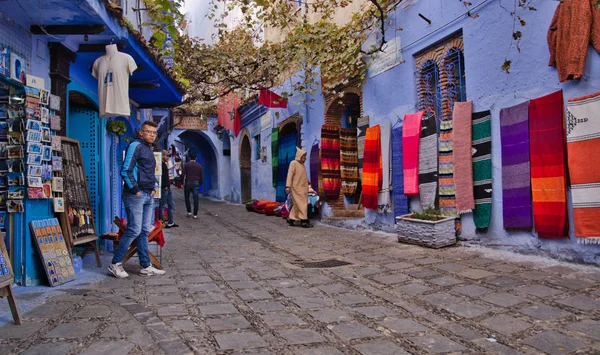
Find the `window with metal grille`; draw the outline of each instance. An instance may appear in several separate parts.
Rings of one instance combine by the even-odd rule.
[[[466,100],[466,92],[465,87],[466,83],[463,52],[457,48],[451,48],[446,54],[443,61],[444,69],[447,79],[447,83],[445,84],[444,97],[447,101],[450,108],[452,110],[455,102],[462,102]]]
[[[437,117],[440,117],[441,109],[441,89],[439,85],[439,69],[437,64],[434,60],[429,60],[419,69],[418,85],[420,99],[418,105],[420,110],[424,111],[427,116],[433,114]]]

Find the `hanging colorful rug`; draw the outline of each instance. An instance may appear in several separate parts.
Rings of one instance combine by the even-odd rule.
[[[402,137],[402,127],[397,127],[392,130],[392,164],[393,202],[394,216],[401,216],[409,213],[409,208],[408,199],[404,193],[404,179],[403,160]]]
[[[381,187],[378,194],[378,209],[379,213],[388,213],[391,209],[391,194],[392,184],[391,167],[391,124],[389,121],[380,125],[380,136],[381,154],[382,170]]]
[[[500,110],[502,169],[502,189],[503,223],[504,229],[517,229],[530,230],[533,225],[532,214],[530,164],[529,119],[529,101],[518,105],[506,108]]]
[[[600,152],[600,92],[589,96],[570,99],[568,103],[567,120],[567,134],[568,164],[571,187],[575,234],[580,244],[600,244],[600,156],[597,152]]]
[[[472,101],[465,102],[455,102],[453,110],[453,153],[454,181],[456,192],[456,206],[458,214],[471,213],[475,206],[473,187],[472,156]]]
[[[448,214],[456,214],[456,203],[454,179],[453,153],[452,130],[452,125],[453,123],[451,118],[447,118],[440,121],[439,154],[439,169],[438,173],[439,181],[439,206],[441,211]]]
[[[310,153],[310,165],[309,163],[310,171],[310,182],[313,188],[318,194],[319,192],[318,180],[319,180],[320,156],[320,150],[318,144],[314,144],[311,148]]]
[[[403,159],[404,181],[404,194],[408,197],[418,196],[419,192],[418,178],[419,152],[419,146],[422,120],[424,113],[423,111],[412,114],[405,114],[403,125]]]
[[[491,140],[491,111],[486,111],[472,113],[472,148],[473,154],[472,158],[473,174],[473,186],[475,202],[475,207],[473,213],[474,222],[478,232],[482,232],[489,227],[491,217],[492,201],[492,179]]]
[[[380,134],[380,126],[376,125],[367,129],[365,142],[363,166],[362,189],[362,203],[365,208],[376,210],[378,207],[378,195],[382,181],[382,168],[381,157]]]
[[[278,135],[279,131],[277,127],[276,127],[272,129],[271,140],[272,163],[272,181],[273,187],[277,187],[278,165],[278,152],[279,148]]]
[[[343,194],[347,196],[351,196],[355,194],[358,184],[358,163],[357,140],[357,130],[354,128],[340,128],[340,161],[341,183],[341,189]]]
[[[321,131],[321,142],[322,146],[321,157],[321,167],[323,179],[323,188],[327,199],[333,201],[338,199],[341,185],[340,174],[340,134],[339,127],[335,125],[323,125]]]
[[[438,178],[438,148],[437,123],[435,115],[422,118],[422,123],[421,136],[419,144],[419,169],[418,173],[419,191],[420,198],[423,208],[429,207],[435,207],[436,201]]]
[[[530,104],[530,144],[531,166],[531,179],[535,230],[540,238],[548,238],[555,239],[567,237],[568,233],[567,208],[566,163],[565,155],[566,147],[563,116],[564,108],[562,90],[533,100]]]
[[[369,116],[362,116],[357,119],[357,151],[359,174],[359,180],[362,176],[363,162],[364,152],[364,148],[366,135],[366,131],[369,126]]]

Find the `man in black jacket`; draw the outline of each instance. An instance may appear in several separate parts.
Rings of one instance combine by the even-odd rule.
[[[151,230],[154,215],[153,210],[154,205],[155,169],[156,163],[152,149],[157,133],[157,124],[152,121],[146,121],[142,125],[139,137],[128,146],[121,173],[122,178],[125,182],[122,195],[127,217],[127,230],[121,237],[118,247],[108,268],[113,275],[118,278],[125,278],[130,275],[123,269],[122,262],[126,252],[133,241],[136,240],[141,268],[140,276],[164,275],[165,271],[154,268],[150,261],[148,249],[148,235]]]
[[[196,162],[197,156],[195,152],[190,152],[190,161],[184,165],[182,176],[184,183],[184,191],[187,213],[187,217],[192,217],[190,199],[190,194],[192,194],[194,202],[194,209],[193,218],[197,219],[199,201],[198,198],[200,184],[202,184],[203,178],[203,166]]]
[[[162,218],[163,206],[167,205],[168,222],[165,228],[179,227],[173,220],[174,205],[171,187],[169,172],[168,162],[170,158],[170,153],[166,150],[162,150],[162,167],[161,190],[162,188],[161,198],[159,206],[159,213]]]

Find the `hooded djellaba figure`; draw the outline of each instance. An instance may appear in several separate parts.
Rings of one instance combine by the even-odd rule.
[[[309,222],[307,213],[308,205],[308,180],[305,165],[307,153],[303,150],[297,147],[296,148],[297,150],[295,158],[289,165],[286,184],[286,194],[291,193],[293,204],[287,221],[291,227],[294,225],[295,221],[300,220],[302,227],[307,228],[313,227]]]

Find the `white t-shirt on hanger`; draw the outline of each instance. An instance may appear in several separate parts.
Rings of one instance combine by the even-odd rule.
[[[115,45],[109,45],[107,48],[107,54],[97,59],[93,65],[92,74],[98,81],[98,88],[100,117],[103,118],[115,116],[130,116],[129,89],[129,77],[137,69],[137,65],[132,57],[125,53],[118,52]]]

